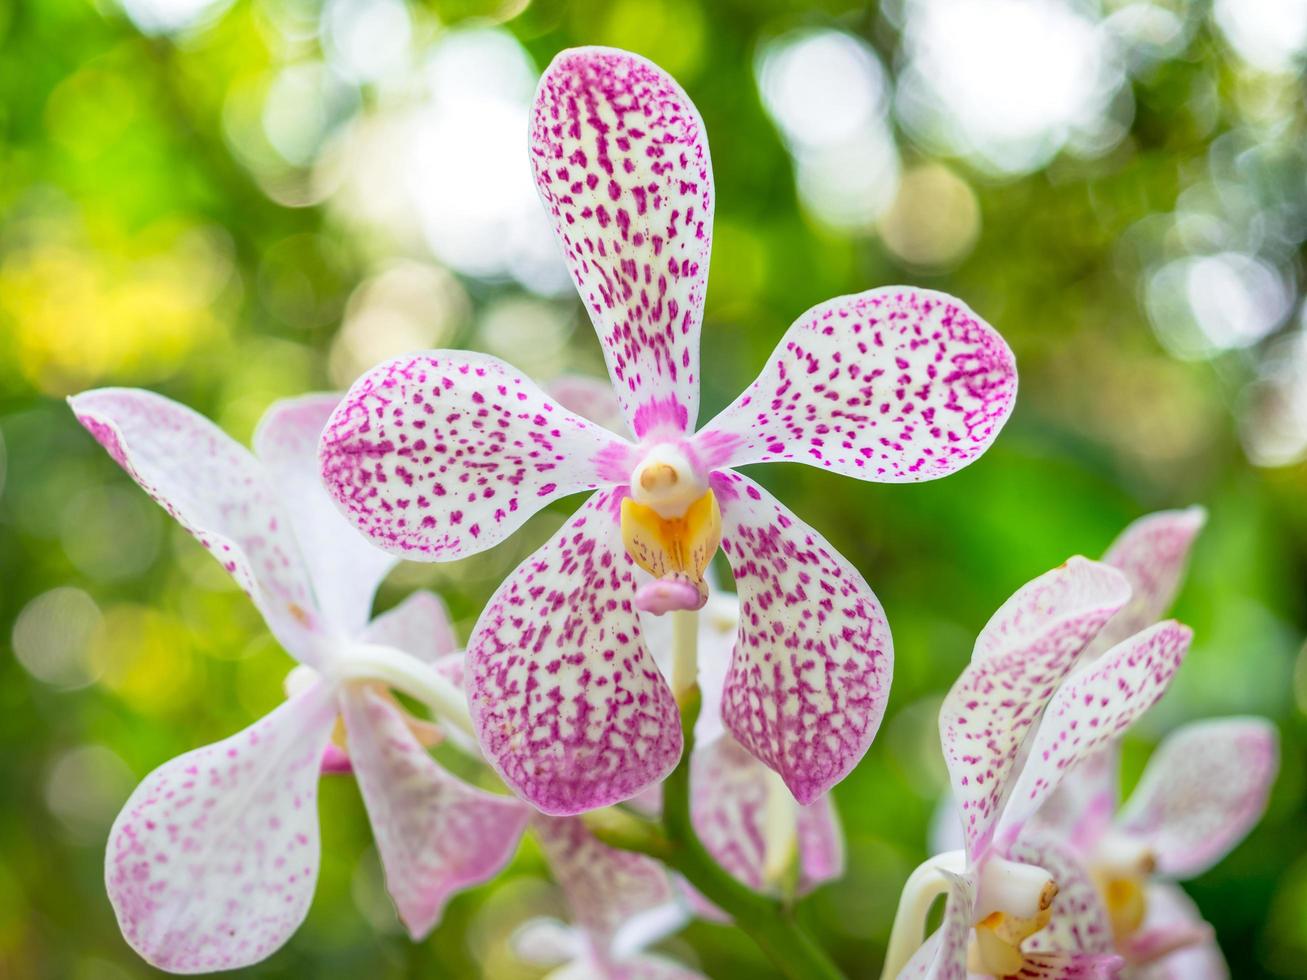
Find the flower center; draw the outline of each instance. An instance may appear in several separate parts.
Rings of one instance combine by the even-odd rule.
[[[697,610],[703,606],[709,593],[703,576],[721,541],[721,511],[705,477],[677,446],[665,444],[654,446],[632,473],[629,495],[622,500],[621,524],[624,546],[633,560],[656,579],[637,590],[636,604],[641,610],[658,614],[675,610]]]
[[[981,877],[973,938],[968,950],[968,968],[970,972],[998,976],[1020,974],[1026,962],[1020,946],[1029,937],[1045,927],[1051,919],[1053,901],[1059,889],[1051,876],[1041,868],[995,857],[988,861]]]
[[[1118,833],[1108,833],[1098,845],[1091,863],[1091,875],[1103,899],[1118,947],[1124,944],[1141,928],[1147,914],[1146,886],[1148,877],[1156,870],[1156,857],[1146,845]]]

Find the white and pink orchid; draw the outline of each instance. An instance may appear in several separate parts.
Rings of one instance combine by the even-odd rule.
[[[1132,635],[1075,669],[1102,629],[1126,606],[1132,594],[1127,576],[1111,566],[1077,557],[1023,587],[996,613],[978,637],[972,660],[946,697],[940,716],[941,741],[963,829],[964,850],[937,856],[917,870],[905,891],[887,959],[885,975],[959,980],[968,976],[1111,976],[1120,966],[1107,916],[1091,878],[1065,843],[1029,824],[1067,771],[1105,746],[1159,698],[1182,661],[1192,636],[1188,628],[1169,620]],[[929,901],[940,891],[948,893],[944,926],[917,950]]]
[[[462,696],[450,674],[458,672],[454,635],[439,599],[422,591],[369,623],[373,594],[394,561],[359,537],[340,517],[318,482],[315,452],[320,431],[338,396],[310,396],[273,405],[256,431],[253,454],[190,409],[148,392],[106,388],[70,399],[77,417],[125,470],[218,558],[259,607],[272,632],[301,664],[288,680],[289,700],[246,730],[168,762],[146,777],[127,802],[109,834],[106,883],[125,938],[149,963],[178,974],[230,969],[260,961],[286,942],[307,914],[317,879],[320,851],[316,797],[320,766],[347,763],[357,775],[390,892],[401,918],[415,939],[429,932],[451,893],[491,878],[510,859],[530,814],[516,799],[471,787],[444,770],[425,749],[437,731],[404,712],[386,690],[393,687],[431,705],[439,719],[467,723]]]
[[[613,49],[585,48],[560,53],[540,80],[530,130],[530,155],[538,190],[599,336],[632,442],[565,409],[519,372],[497,359],[455,350],[413,354],[383,364],[358,381],[328,423],[320,449],[324,478],[343,510],[374,542],[392,554],[433,562],[458,558],[494,546],[552,500],[583,490],[596,491],[555,537],[519,566],[493,597],[468,643],[470,709],[485,756],[512,789],[544,812],[568,815],[630,798],[672,770],[683,749],[675,697],[647,650],[638,613],[699,609],[706,600],[705,569],[720,544],[732,567],[741,606],[739,633],[722,700],[722,720],[739,744],[781,776],[799,803],[811,803],[849,772],[869,747],[882,718],[892,669],[892,641],[879,603],[859,572],[818,534],[734,466],[792,460],[864,480],[907,483],[946,476],[978,458],[994,440],[1015,403],[1016,375],[1012,354],[1000,336],[959,301],[931,291],[895,286],[831,300],[808,311],[788,330],[754,384],[696,433],[700,384],[699,339],[708,270],[714,198],[708,143],[697,109],[673,79],[645,59]]]

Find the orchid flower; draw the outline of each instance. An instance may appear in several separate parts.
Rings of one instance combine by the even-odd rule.
[[[810,803],[845,775],[868,749],[883,715],[892,666],[892,642],[880,604],[860,574],[821,536],[733,466],[792,460],[868,481],[913,482],[946,476],[979,457],[997,436],[1015,401],[1016,377],[1012,353],[999,335],[961,303],[943,294],[901,286],[823,302],[796,320],[749,389],[697,433],[700,374],[698,346],[708,268],[714,195],[708,144],[698,111],[674,80],[650,62],[621,50],[584,48],[562,52],[544,73],[535,99],[529,147],[537,188],[594,323],[633,442],[568,411],[513,367],[484,355],[455,351],[420,352],[387,362],[359,379],[329,422],[320,448],[324,479],[345,513],[379,546],[398,556],[431,561],[452,560],[496,545],[552,500],[583,490],[597,491],[547,544],[518,566],[488,604],[468,644],[471,713],[484,754],[510,788],[544,812],[565,816],[627,799],[670,772],[682,751],[677,702],[644,643],[638,613],[700,609],[707,598],[704,571],[719,545],[733,567],[741,607],[739,636],[725,685],[721,719],[739,743],[782,777],[799,803]]]
[[[250,727],[220,742],[182,755],[149,774],[131,796],[111,829],[105,868],[109,894],[126,940],[151,964],[178,974],[230,969],[260,961],[284,944],[307,915],[321,856],[316,798],[320,764],[339,767],[345,758],[357,775],[391,896],[414,939],[430,931],[452,892],[489,879],[510,859],[530,814],[516,799],[473,788],[449,774],[425,751],[434,731],[402,710],[387,689],[392,687],[431,705],[438,719],[466,723],[464,701],[439,658],[454,649],[454,635],[439,599],[421,592],[369,623],[373,594],[394,560],[373,548],[343,521],[318,482],[315,451],[320,431],[338,397],[312,396],[275,404],[260,423],[251,453],[191,410],[149,392],[105,388],[69,399],[79,420],[131,476],[217,557],[257,605],[272,632],[300,664],[288,679],[289,700]]]
[[[964,849],[933,858],[915,872],[904,891],[887,956],[885,976],[963,978],[969,973],[985,976],[1112,976],[1121,961],[1112,951],[1110,926],[1089,875],[1062,842],[1026,827],[1067,770],[1105,745],[1160,697],[1187,650],[1192,632],[1172,620],[1135,634],[1071,673],[1100,630],[1124,607],[1132,594],[1126,576],[1110,566],[1078,557],[1025,585],[997,611],[978,638],[972,660],[946,697],[940,716],[941,742],[963,825]],[[944,925],[914,956],[929,904],[938,892],[948,893]]]

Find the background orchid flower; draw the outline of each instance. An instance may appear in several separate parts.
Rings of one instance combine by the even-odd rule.
[[[1107,919],[1088,876],[1065,845],[1036,831],[1023,835],[1027,822],[1056,788],[1063,772],[1098,749],[1160,698],[1189,645],[1190,630],[1174,622],[1161,623],[1124,641],[1073,673],[1072,669],[1097,634],[1130,600],[1127,578],[1113,567],[1077,557],[1023,587],[997,611],[978,637],[972,659],[947,696],[940,714],[941,742],[963,825],[964,851],[938,856],[917,870],[905,891],[887,958],[886,976],[963,977],[968,971],[983,975],[1092,976],[1116,968]],[[933,889],[949,892],[942,930],[903,966],[917,943]]]
[[[110,832],[106,869],[108,891],[125,938],[151,964],[180,974],[229,969],[257,962],[283,945],[305,917],[316,885],[320,850],[316,797],[319,766],[341,719],[346,740],[336,746],[357,774],[391,895],[410,934],[417,939],[431,929],[451,892],[488,879],[508,861],[529,815],[516,800],[470,787],[446,772],[426,751],[418,726],[387,693],[388,684],[438,704],[458,692],[433,665],[455,642],[441,602],[424,592],[368,623],[373,594],[394,560],[371,547],[342,520],[316,479],[315,444],[337,396],[314,396],[278,403],[261,420],[251,454],[201,415],[149,392],[106,388],[69,399],[76,416],[128,473],[211,551],[252,597],[279,640],[302,665],[291,677],[291,698],[266,717],[227,739],[180,756],[149,774],[130,797]]]
[[[323,433],[322,464],[328,487],[355,524],[391,553],[426,560],[454,559],[492,546],[550,501],[581,490],[597,491],[555,537],[516,569],[487,606],[469,644],[471,710],[484,751],[507,784],[546,813],[569,814],[627,799],[672,769],[681,750],[676,703],[642,640],[638,610],[698,609],[707,597],[703,574],[719,543],[733,567],[741,604],[740,635],[726,683],[722,720],[741,745],[781,775],[799,802],[809,803],[849,772],[868,747],[883,716],[893,649],[880,604],[859,573],[833,547],[734,466],[789,459],[869,481],[910,482],[945,476],[977,458],[992,443],[1015,402],[1016,376],[1012,354],[1000,336],[959,301],[934,292],[895,286],[831,300],[808,311],[790,328],[752,386],[696,434],[700,375],[698,344],[707,277],[714,195],[708,144],[697,110],[673,79],[650,62],[620,50],[583,48],[562,52],[546,70],[536,95],[529,145],[537,186],[597,332],[634,443],[565,410],[518,371],[490,357],[451,350],[409,355],[379,366],[356,383]],[[659,580],[641,589],[637,568]]]

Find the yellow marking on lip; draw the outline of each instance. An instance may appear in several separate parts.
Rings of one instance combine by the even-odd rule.
[[[1020,946],[1025,940],[1048,925],[1052,914],[1052,899],[1057,894],[1054,886],[1040,896],[1040,909],[1035,916],[1025,918],[1009,915],[1001,911],[994,911],[975,924],[973,941],[968,950],[968,968],[970,972],[1003,977],[1019,973],[1026,962]]]
[[[691,504],[681,517],[663,518],[652,507],[640,503],[628,496],[621,501],[621,525],[624,544],[628,553],[639,566],[659,579],[681,575],[696,584],[702,583],[704,573],[721,541],[721,513],[714,494],[709,490]]]
[[[1119,943],[1132,935],[1142,926],[1147,914],[1147,902],[1144,884],[1140,878],[1133,876],[1099,878],[1098,883],[1115,937]]]

